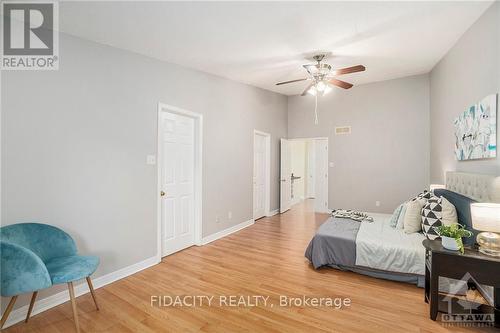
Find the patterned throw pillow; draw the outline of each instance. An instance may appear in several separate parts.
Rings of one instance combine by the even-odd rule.
[[[421,199],[428,200],[433,197],[433,194],[430,192],[426,190],[424,190],[424,191],[418,194],[415,198],[411,199],[411,201],[415,201]]]
[[[433,229],[441,225],[441,216],[442,208],[440,199],[436,197],[431,197],[427,202],[422,209],[422,230],[425,236],[429,239],[433,240],[439,237],[438,233]]]
[[[422,230],[424,234],[427,238],[432,240],[440,237],[434,229],[434,227],[437,227],[441,225],[448,225],[458,223],[456,210],[453,204],[451,204],[448,200],[441,196],[441,197],[432,196],[427,202],[422,209]]]

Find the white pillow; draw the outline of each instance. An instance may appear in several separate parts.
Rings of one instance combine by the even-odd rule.
[[[406,202],[401,205],[403,205],[400,213],[398,219],[396,226],[396,229],[403,229],[404,227],[404,218],[406,214],[407,206],[407,202]]]
[[[443,225],[447,226],[458,223],[458,219],[456,210],[455,206],[451,203],[445,198],[441,196],[440,198],[441,200],[442,208],[441,217],[441,221]]]
[[[426,199],[419,199],[408,202],[406,212],[404,219],[404,229],[405,233],[409,234],[418,232],[422,230],[422,225],[421,212],[423,207],[426,202]]]

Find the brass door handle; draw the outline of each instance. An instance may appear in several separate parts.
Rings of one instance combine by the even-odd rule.
[[[166,193],[163,191],[161,191],[160,194],[162,197],[165,196]]]

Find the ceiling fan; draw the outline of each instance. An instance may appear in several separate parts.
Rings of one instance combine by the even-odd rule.
[[[318,124],[318,112],[317,114],[318,98],[319,94],[324,95],[332,90],[332,86],[336,86],[345,89],[350,89],[353,85],[353,84],[340,80],[336,79],[335,76],[365,71],[366,68],[362,65],[358,65],[345,68],[332,70],[332,66],[326,63],[322,63],[324,58],[330,54],[327,53],[323,53],[312,56],[317,63],[302,65],[307,71],[310,77],[276,83],[276,85],[281,85],[304,81],[311,81],[304,91],[302,92],[301,96],[304,96],[308,93],[315,96],[315,124]]]
[[[281,85],[304,81],[312,81],[303,92],[301,95],[302,97],[308,93],[315,96],[319,93],[324,95],[325,94],[332,90],[332,85],[345,89],[352,88],[353,84],[336,79],[335,76],[365,71],[366,68],[362,65],[355,66],[339,69],[332,69],[332,66],[326,63],[322,63],[323,59],[329,54],[320,54],[314,55],[313,58],[317,63],[302,65],[307,71],[310,77],[306,78],[298,79],[276,83],[276,85]]]

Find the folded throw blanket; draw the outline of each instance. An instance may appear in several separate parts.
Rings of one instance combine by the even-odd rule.
[[[347,218],[355,221],[362,222],[362,221],[373,222],[373,217],[367,215],[366,213],[358,211],[350,210],[339,209],[335,209],[331,212],[333,217],[342,218]]]

